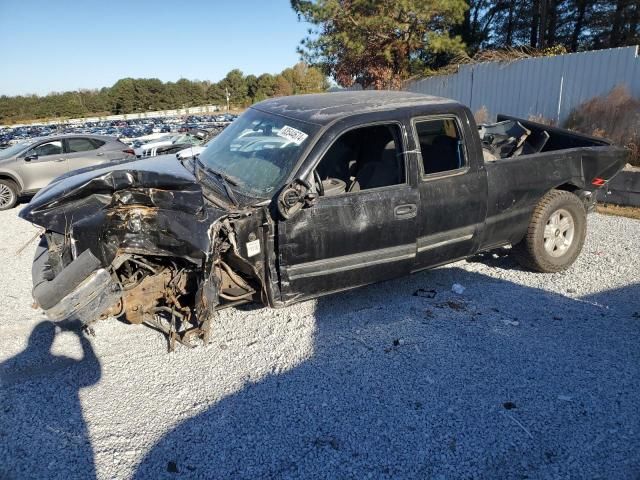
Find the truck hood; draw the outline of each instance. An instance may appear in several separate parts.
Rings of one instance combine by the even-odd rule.
[[[76,171],[55,179],[46,187],[41,190],[18,215],[23,219],[52,230],[62,232],[70,219],[79,215],[93,214],[97,210],[117,204],[132,204],[139,200],[143,205],[179,210],[194,214],[203,209],[204,205],[201,187],[192,174],[172,155],[139,160],[117,162],[106,165],[100,165]],[[129,192],[128,195],[115,195],[120,192]],[[140,197],[144,192],[148,198]]]
[[[20,217],[53,232],[71,236],[78,252],[90,249],[107,265],[119,250],[159,255],[173,255],[196,261],[205,255],[209,247],[208,231],[212,224],[229,213],[229,210],[213,205],[205,200],[201,186],[190,171],[185,168],[172,154],[139,160],[117,162],[104,166],[91,167],[59,177],[39,192],[20,213]]]

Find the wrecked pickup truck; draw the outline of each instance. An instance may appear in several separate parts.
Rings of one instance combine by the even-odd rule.
[[[497,124],[477,127],[469,109],[451,100],[404,92],[376,92],[366,91],[294,96],[268,100],[254,105],[222,132],[198,157],[182,161],[171,155],[84,169],[61,177],[39,192],[19,216],[45,229],[33,263],[33,298],[51,320],[72,319],[88,324],[102,318],[117,317],[135,324],[143,323],[165,333],[172,343],[197,344],[200,337],[207,341],[216,311],[251,301],[274,307],[416,272],[509,244],[523,265],[543,273],[564,270],[578,257],[586,235],[586,214],[596,201],[594,192],[618,172],[625,163],[626,151],[606,141],[527,121],[502,117]]]

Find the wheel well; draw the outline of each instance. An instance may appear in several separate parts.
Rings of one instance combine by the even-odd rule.
[[[20,183],[13,177],[9,175],[5,174],[0,174],[0,180],[8,180],[12,182],[17,186],[19,191],[21,191],[22,187]]]
[[[565,183],[563,184],[555,187],[555,190],[559,190],[566,191],[573,193],[576,193],[583,189],[581,189],[581,188],[569,183]]]
[[[579,198],[582,202],[587,212],[591,212],[595,209],[596,197],[595,193],[591,190],[585,189],[569,183],[566,183],[556,187],[554,190],[565,191],[573,194]]]

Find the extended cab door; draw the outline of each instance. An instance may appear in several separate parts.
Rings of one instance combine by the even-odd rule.
[[[310,155],[314,159],[307,171],[319,194],[314,204],[304,208],[287,220],[278,222],[278,262],[282,300],[287,301],[309,297],[350,288],[408,274],[415,262],[417,224],[416,219],[419,215],[419,197],[406,153],[406,132],[404,126],[395,121],[381,122],[353,127],[338,123],[316,146]]]
[[[66,158],[64,152],[62,140],[52,140],[39,143],[26,152],[18,159],[20,163],[20,171],[24,182],[23,190],[26,192],[32,192],[42,188],[51,182],[54,178],[66,173],[68,171]]]
[[[421,211],[418,224],[417,255],[414,271],[466,257],[475,251],[486,215],[487,187],[486,172],[480,158],[473,131],[475,125],[461,109],[448,114],[413,118],[412,125],[419,166],[418,188],[420,193]]]

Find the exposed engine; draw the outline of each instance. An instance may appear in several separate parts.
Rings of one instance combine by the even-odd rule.
[[[187,344],[193,335],[199,336],[205,333],[194,315],[194,291],[198,281],[199,272],[186,262],[181,265],[175,261],[161,258],[150,258],[134,255],[123,255],[117,259],[117,263],[113,265],[114,273],[121,287],[121,298],[101,315],[101,319],[114,316],[133,324],[146,324],[166,334],[170,343],[170,349],[174,348],[176,341]]]
[[[188,260],[175,257],[142,255],[121,249],[107,270],[110,275],[112,284],[109,290],[114,294],[109,306],[91,320],[82,319],[88,327],[95,320],[114,317],[132,324],[144,324],[166,335],[170,352],[179,343],[189,347],[197,345],[198,340],[208,344],[212,318],[217,310],[253,300],[259,287],[259,283],[253,274],[251,266],[238,255],[231,223],[226,219],[211,227],[211,250],[200,265]],[[45,236],[48,247],[47,271],[49,280],[53,279],[74,260],[72,235],[64,235],[48,232]]]

